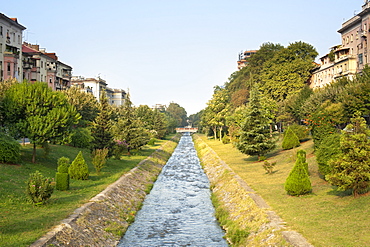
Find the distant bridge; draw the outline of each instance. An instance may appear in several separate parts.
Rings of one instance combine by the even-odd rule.
[[[188,127],[185,127],[181,128],[176,128],[176,132],[179,133],[188,133],[186,132],[194,133],[198,131],[198,128]]]

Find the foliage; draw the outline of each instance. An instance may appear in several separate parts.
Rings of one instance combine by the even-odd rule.
[[[60,173],[68,173],[69,168],[70,164],[70,159],[66,157],[61,157],[60,159],[59,157],[57,164],[58,164],[57,171]]]
[[[339,144],[340,142],[340,134],[336,133],[333,134],[329,135],[328,135],[323,139],[320,145],[317,149],[315,153],[316,153],[316,159],[317,161],[320,174],[324,176],[330,173],[330,169],[328,164],[329,160],[333,159],[341,153]]]
[[[157,108],[153,110],[146,105],[141,105],[136,109],[135,113],[137,117],[141,122],[142,123],[144,128],[149,131],[151,137],[156,138],[163,138],[165,135],[167,128],[167,121],[165,116],[163,112],[162,114]]]
[[[68,172],[70,164],[70,159],[66,157],[62,157],[58,159],[58,164],[56,176],[56,181],[55,179],[56,185],[56,189],[61,191],[68,190],[69,188],[69,174]]]
[[[298,137],[299,141],[302,141],[308,138],[309,136],[309,129],[308,127],[304,125],[300,125],[295,123],[295,124],[290,125],[289,127],[296,136]]]
[[[25,82],[14,85],[6,91],[4,101],[4,109],[6,110],[5,123],[7,128],[15,138],[26,137],[30,138],[34,144],[34,149],[33,164],[36,160],[36,144],[40,145],[49,141],[55,143],[68,143],[73,124],[77,123],[80,118],[74,107],[69,104],[64,94],[53,91],[46,83],[38,82],[33,84]]]
[[[20,159],[20,151],[21,147],[19,143],[11,137],[8,136],[4,133],[0,132],[0,144],[1,142],[0,149],[0,163],[17,163]]]
[[[5,114],[5,110],[3,105],[3,101],[5,96],[5,92],[11,87],[18,82],[17,81],[14,77],[13,79],[9,79],[5,81],[0,81],[0,132],[3,127],[4,127],[3,123],[4,123]]]
[[[79,90],[80,89],[76,87],[72,87],[67,90],[62,91],[66,96],[70,104],[74,106],[75,107],[77,112],[82,116],[78,125],[80,127],[85,127],[95,120],[99,111],[98,106],[98,102],[95,97],[91,93],[87,93]]]
[[[154,146],[157,140],[156,138],[151,138],[147,144],[150,145]]]
[[[132,149],[137,149],[147,144],[149,140],[149,133],[143,126],[143,124],[140,119],[137,118],[136,112],[134,108],[130,99],[130,95],[128,93],[124,104],[120,110],[120,117],[112,128],[112,132],[116,141],[116,145],[120,143],[124,144],[119,147],[115,147],[116,150],[123,150],[120,148],[126,148],[129,154]]]
[[[38,171],[34,172],[29,175],[29,179],[27,183],[26,192],[28,196],[32,201],[33,203],[37,205],[45,203],[51,196],[54,190],[54,187],[52,179],[45,177]]]
[[[270,163],[269,161],[265,160],[262,166],[263,166],[263,167],[266,171],[266,173],[271,174],[273,173],[273,170],[276,164],[276,162]]]
[[[93,140],[91,143],[91,150],[98,149],[108,148],[108,150],[112,151],[113,143],[112,122],[111,118],[112,116],[112,109],[108,102],[107,96],[105,91],[103,91],[100,100],[99,107],[98,105],[99,112],[97,116],[92,124],[92,128],[91,129]]]
[[[260,97],[258,89],[254,88],[251,93],[251,98],[246,112],[246,116],[241,128],[240,140],[236,147],[243,153],[251,156],[256,155],[261,156],[274,149],[275,147],[275,141],[272,139],[271,134],[269,129],[271,121],[267,116],[267,111],[262,105],[260,101]]]
[[[356,196],[367,190],[370,186],[370,131],[367,126],[365,119],[361,117],[360,113],[357,113],[354,118],[351,119],[351,123],[347,125],[346,129],[342,131],[340,142],[341,155],[338,156],[334,159],[329,161],[329,165],[330,173],[326,175],[326,179],[333,185],[338,186],[338,190],[346,190],[350,189],[353,191],[353,195]]]
[[[284,187],[288,194],[294,196],[303,195],[311,192],[312,188],[310,179],[308,173],[308,167],[306,161],[306,154],[304,150],[299,150],[297,153],[297,157],[296,162],[292,170],[286,180]]]
[[[230,137],[228,135],[224,135],[222,139],[222,143],[225,144],[229,144],[230,142]]]
[[[89,171],[88,166],[84,158],[83,157],[81,150],[69,167],[69,174],[71,179],[82,180],[87,180],[89,176]]]
[[[234,147],[235,146],[236,146],[239,141],[242,123],[244,122],[246,114],[247,108],[244,104],[243,106],[237,107],[233,112],[233,113],[226,118],[230,140]]]
[[[92,152],[92,157],[93,155],[92,162],[97,173],[98,174],[100,174],[101,170],[105,167],[107,159],[108,151],[108,149],[107,148],[103,149],[97,149]]]
[[[294,148],[300,146],[300,144],[299,140],[297,136],[292,130],[289,126],[285,132],[284,131],[284,136],[282,144],[282,148],[285,150]]]
[[[69,179],[70,177],[68,173],[63,173],[57,172],[56,175],[55,179],[56,185],[55,187],[57,190],[64,191],[69,189],[69,183],[70,183]]]
[[[228,106],[229,97],[227,92],[224,88],[216,87],[213,94],[212,99],[207,102],[207,106],[202,120],[204,124],[208,126],[212,129],[215,139],[217,139],[217,133],[221,142],[222,140],[222,133],[223,129],[226,125],[226,118],[229,111],[229,104]],[[218,134],[217,132],[218,129]]]
[[[168,128],[168,133],[174,133],[176,127],[185,126],[187,126],[188,125],[187,120],[187,114],[185,109],[178,104],[173,102],[171,102],[167,108],[165,112],[166,116],[167,116]]]
[[[78,128],[73,129],[71,136],[71,140],[70,144],[75,147],[82,148],[90,148],[91,144],[94,139],[92,135],[91,130],[88,128],[76,127]]]

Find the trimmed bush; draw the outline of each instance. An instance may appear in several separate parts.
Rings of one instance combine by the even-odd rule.
[[[50,198],[54,190],[54,182],[49,178],[44,177],[39,171],[34,172],[36,173],[31,173],[28,181],[27,184],[26,192],[27,194],[34,204],[42,204]]]
[[[222,139],[222,143],[225,144],[229,144],[230,142],[230,137],[228,135],[224,135]]]
[[[58,159],[58,171],[56,174],[56,189],[59,190],[68,190],[69,188],[69,176],[68,172],[70,164],[70,162],[69,158],[65,157],[62,157]]]
[[[69,188],[69,174],[67,173],[61,173],[57,172],[56,175],[56,189],[61,191],[68,190]]]
[[[332,134],[327,136],[323,139],[316,152],[316,159],[318,164],[319,172],[320,174],[324,176],[330,173],[330,168],[328,164],[329,160],[331,159],[335,159],[341,152],[339,142],[340,144],[340,134]]]
[[[0,149],[0,163],[17,163],[20,159],[20,151],[21,147],[19,143],[11,137],[8,136],[3,133],[0,133],[0,144],[1,142]]]
[[[69,168],[69,174],[71,179],[82,180],[87,180],[89,176],[89,172],[87,163],[86,162],[83,157],[82,152],[80,151],[72,163]]]
[[[288,194],[294,196],[303,195],[311,192],[312,188],[308,173],[307,172],[308,168],[306,168],[305,155],[305,152],[298,152],[297,155],[297,159],[295,165],[286,180],[285,185],[284,187]]]
[[[284,138],[282,144],[282,148],[285,150],[300,146],[300,143],[298,138],[296,134],[292,131],[290,127],[288,127],[284,134]]]
[[[148,145],[154,146],[156,141],[158,140],[155,138],[151,138],[147,144]]]

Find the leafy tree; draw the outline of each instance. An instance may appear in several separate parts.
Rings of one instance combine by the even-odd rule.
[[[271,137],[270,131],[269,129],[271,120],[267,116],[267,111],[262,105],[260,101],[260,95],[257,87],[252,89],[250,101],[247,110],[245,119],[241,127],[240,140],[236,147],[243,153],[251,156],[256,155],[259,157],[274,149],[275,147],[275,141]]]
[[[341,154],[334,159],[328,162],[330,173],[326,175],[326,179],[333,185],[337,185],[339,190],[346,190],[350,189],[353,191],[353,195],[356,196],[366,191],[370,186],[370,131],[367,126],[364,117],[363,119],[359,113],[356,113],[355,117],[351,119],[351,123],[347,125],[346,129],[342,131],[342,135],[340,139],[340,144]]]
[[[92,124],[91,130],[93,139],[91,146],[92,150],[97,149],[101,149],[108,148],[109,152],[112,152],[113,142],[113,137],[112,128],[113,124],[111,119],[112,115],[112,109],[109,104],[104,90],[101,95],[99,107],[99,112],[97,116]]]
[[[217,139],[217,129],[219,132],[219,136],[220,142],[222,139],[222,131],[223,129],[226,125],[226,117],[229,111],[229,107],[228,102],[229,100],[227,91],[223,88],[219,87],[216,87],[213,95],[211,100],[207,103],[207,107],[205,110],[205,114],[204,119],[207,125],[211,127],[213,131],[215,139]]]
[[[79,90],[79,89],[75,87],[72,87],[67,90],[63,91],[63,92],[67,97],[69,103],[75,107],[78,113],[80,113],[81,117],[79,124],[79,127],[85,127],[95,120],[99,111],[98,106],[100,105],[99,104],[95,97],[90,93],[83,92]]]
[[[290,127],[289,126],[284,134],[284,136],[282,144],[282,148],[285,150],[300,146],[300,143],[298,138],[296,134],[292,131]]]
[[[227,118],[227,123],[230,140],[234,147],[235,146],[236,146],[239,141],[242,123],[244,122],[246,115],[247,107],[244,105],[241,106],[236,108],[233,113],[229,116]]]
[[[136,110],[136,114],[138,118],[142,123],[144,128],[148,130],[152,138],[153,137],[158,138],[162,138],[165,136],[167,125],[166,119],[163,113],[156,109],[153,110],[146,105],[140,105]]]
[[[303,195],[311,192],[312,188],[308,173],[308,165],[306,161],[306,154],[304,150],[299,150],[297,153],[297,157],[296,162],[292,170],[286,180],[284,187],[288,194],[294,196]]]
[[[147,130],[142,126],[144,126],[140,119],[139,120],[137,116],[134,108],[130,99],[130,94],[128,93],[124,104],[122,108],[120,113],[120,117],[117,122],[112,129],[114,134],[114,138],[117,142],[115,143],[124,142],[129,154],[132,149],[136,149],[146,144],[150,140],[149,135]]]
[[[40,145],[49,142],[68,143],[73,124],[77,123],[81,116],[76,111],[74,107],[69,104],[64,94],[52,91],[46,83],[38,82],[33,84],[26,82],[14,85],[6,91],[4,99],[4,109],[6,109],[6,116],[5,123],[7,128],[15,138],[24,137],[30,138],[34,144],[32,162],[35,163],[36,159],[36,144]]]
[[[174,132],[176,127],[185,126],[189,125],[188,124],[187,121],[187,114],[184,108],[179,105],[179,104],[172,102],[171,102],[167,108],[165,112],[166,116],[167,115],[169,127],[169,132]]]
[[[17,83],[17,81],[14,77],[14,79],[10,79],[5,81],[0,81],[0,131],[1,129],[2,128],[6,126],[4,126],[5,114],[6,114],[5,111],[3,104],[3,101],[5,96],[5,92],[13,85]]]

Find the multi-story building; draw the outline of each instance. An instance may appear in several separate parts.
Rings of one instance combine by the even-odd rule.
[[[343,23],[341,29],[337,30],[341,35],[342,41],[342,45],[343,49],[347,49],[350,56],[355,56],[357,61],[356,68],[356,72],[361,72],[365,65],[370,63],[369,57],[370,53],[370,48],[368,44],[370,25],[370,0],[366,0],[362,7],[362,11],[347,21]]]
[[[72,71],[72,67],[63,63],[58,60],[56,53],[47,53],[45,49],[40,49],[39,45],[35,45],[24,42],[22,47],[23,59],[23,78],[30,81],[36,81],[47,82],[49,86],[54,90],[64,90],[70,87],[71,83]]]
[[[1,13],[0,14],[0,80],[5,80],[11,78],[15,78],[19,81],[23,81],[22,74],[23,76],[22,69],[22,32],[27,28],[22,25],[18,23],[17,18],[10,18]]]
[[[239,70],[247,66],[249,62],[250,57],[258,51],[256,50],[247,50],[249,51],[241,52],[239,55],[239,60],[237,62],[238,66],[238,70]]]
[[[72,86],[78,87],[80,90],[88,93],[92,93],[97,100],[100,101],[100,98],[103,90],[104,92],[105,90],[108,101],[111,105],[122,106],[126,97],[126,93],[124,90],[120,89],[113,89],[106,86],[108,85],[106,81],[99,77],[95,78],[85,78],[81,76],[73,76],[72,79]]]
[[[320,58],[321,63],[312,71],[312,76],[310,82],[310,87],[315,89],[316,88],[320,88],[331,83],[335,80],[341,77],[346,77],[353,78],[357,71],[357,61],[355,55],[350,54],[350,49],[347,47],[343,47],[340,45],[332,48],[330,53]]]

